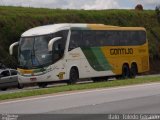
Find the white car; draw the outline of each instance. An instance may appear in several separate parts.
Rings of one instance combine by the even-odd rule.
[[[0,90],[4,90],[3,91],[7,90],[7,88],[16,87],[20,89],[21,89],[24,87],[18,83],[18,78],[17,74],[18,72],[16,70],[12,69],[0,69]]]

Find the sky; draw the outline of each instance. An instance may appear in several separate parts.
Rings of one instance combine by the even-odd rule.
[[[3,6],[19,6],[30,7],[45,8],[49,8],[53,9],[57,8],[66,9],[83,9],[87,10],[94,9],[98,10],[103,9],[134,9],[134,7],[138,4],[142,4],[144,9],[156,9],[154,8],[158,5],[160,5],[160,0],[0,0],[0,5]]]

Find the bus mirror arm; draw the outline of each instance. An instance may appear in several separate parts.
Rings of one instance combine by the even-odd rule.
[[[52,39],[51,39],[48,44],[48,51],[52,51],[53,45],[56,41],[62,38],[63,37],[56,37]]]
[[[14,47],[19,45],[19,42],[14,42],[14,43],[10,45],[9,50],[10,55],[13,55],[13,49]]]

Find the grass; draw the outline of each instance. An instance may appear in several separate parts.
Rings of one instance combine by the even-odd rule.
[[[68,91],[85,90],[92,89],[103,88],[107,88],[121,86],[133,85],[147,83],[156,82],[160,82],[160,77],[145,77],[143,78],[129,79],[123,80],[119,80],[104,82],[94,83],[80,84],[72,85],[60,86],[49,88],[41,89],[37,89],[33,90],[23,91],[12,93],[1,94],[0,96],[0,100],[4,100],[11,99],[27,97],[34,96],[49,94],[64,92]]]

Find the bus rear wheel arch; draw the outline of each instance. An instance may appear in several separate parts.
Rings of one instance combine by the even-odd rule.
[[[74,66],[74,68],[73,66],[70,70],[70,74],[69,77],[68,84],[76,84],[76,83],[79,79],[79,73],[78,68]]]

